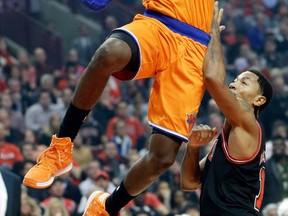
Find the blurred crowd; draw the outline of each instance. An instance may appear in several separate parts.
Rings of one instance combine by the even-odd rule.
[[[151,130],[147,118],[147,105],[153,78],[142,80],[123,82],[111,77],[103,95],[86,120],[74,142],[74,166],[71,172],[56,179],[50,188],[41,190],[29,188],[22,185],[21,202],[21,216],[44,216],[68,215],[77,216],[82,214],[89,195],[96,190],[102,190],[111,193],[121,181],[131,165],[147,152]],[[61,68],[49,64],[46,55],[46,51],[41,47],[36,48],[32,54],[22,51],[12,56],[4,36],[0,36],[0,165],[22,179],[25,174],[35,163],[40,153],[45,150],[50,143],[51,135],[56,134],[79,79],[94,52],[110,31],[119,25],[115,16],[111,14],[105,18],[102,37],[92,38],[86,25],[82,25],[78,36],[73,41],[65,62]],[[288,0],[282,0],[220,0],[220,5],[225,9],[223,23],[227,26],[222,35],[223,46],[227,68],[227,83],[232,81],[238,74],[250,68],[259,70],[270,79],[274,89],[274,96],[270,106],[262,115],[260,120],[265,132],[267,140],[266,157],[267,161],[264,199],[262,209],[263,216],[288,216],[288,61]],[[121,216],[199,215],[199,202],[200,191],[184,192],[180,189],[180,166],[186,143],[183,143],[177,159],[172,167],[159,178],[159,180],[126,206],[121,212]],[[197,119],[197,124],[204,123],[217,128],[218,133],[222,132],[223,116],[213,99],[206,92]],[[126,7],[138,7],[141,1],[118,1]],[[211,144],[202,148],[202,156],[209,152]],[[69,7],[69,1],[62,0],[63,4]]]

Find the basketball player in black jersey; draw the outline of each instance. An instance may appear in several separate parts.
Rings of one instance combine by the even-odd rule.
[[[191,133],[185,156],[182,163],[182,188],[185,190],[193,190],[201,187],[200,210],[201,216],[241,216],[260,215],[259,211],[263,198],[265,175],[265,143],[262,131],[257,119],[259,114],[269,103],[272,97],[273,91],[270,82],[260,73],[255,70],[249,70],[242,73],[227,87],[225,83],[226,74],[222,52],[220,38],[220,32],[224,27],[220,26],[223,10],[219,10],[215,5],[214,17],[211,32],[211,38],[206,55],[203,68],[205,79],[206,87],[210,94],[216,102],[226,118],[222,132],[215,141],[210,153],[203,159],[199,162],[199,146],[209,142],[217,132],[208,126],[201,125],[195,128]]]

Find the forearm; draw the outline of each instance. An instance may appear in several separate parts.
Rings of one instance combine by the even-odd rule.
[[[182,162],[181,169],[181,185],[183,190],[196,190],[201,184],[200,175],[201,177],[201,171],[199,163],[199,147],[194,147],[188,146],[186,150],[184,158]]]
[[[211,38],[208,46],[206,55],[204,60],[203,69],[205,80],[206,82],[210,82],[225,83],[226,77],[226,72],[225,68],[223,55],[221,42],[220,38],[220,34],[216,30],[212,30],[211,34]]]

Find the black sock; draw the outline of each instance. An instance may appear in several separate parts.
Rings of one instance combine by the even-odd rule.
[[[59,129],[58,133],[58,137],[70,137],[72,141],[74,140],[79,130],[88,114],[89,114],[90,110],[83,110],[76,107],[71,103],[70,103]]]
[[[105,206],[105,210],[109,213],[110,216],[115,216],[121,209],[123,207],[130,201],[136,197],[137,196],[133,196],[129,195],[124,186],[123,181],[122,181],[120,185],[106,200]]]

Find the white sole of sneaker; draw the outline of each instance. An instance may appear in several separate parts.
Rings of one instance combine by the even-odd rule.
[[[45,188],[50,186],[53,182],[55,178],[55,177],[59,176],[68,172],[73,168],[73,164],[72,163],[68,165],[68,166],[57,173],[47,181],[46,182],[36,183],[37,187],[41,188]]]
[[[105,198],[109,196],[111,194],[105,193],[101,192],[103,191],[97,191],[93,192],[89,197],[86,205],[85,212],[84,210],[83,216],[85,216],[86,211],[90,205],[94,198],[94,197],[100,193],[103,193],[99,198],[99,200],[102,204],[104,202]]]

